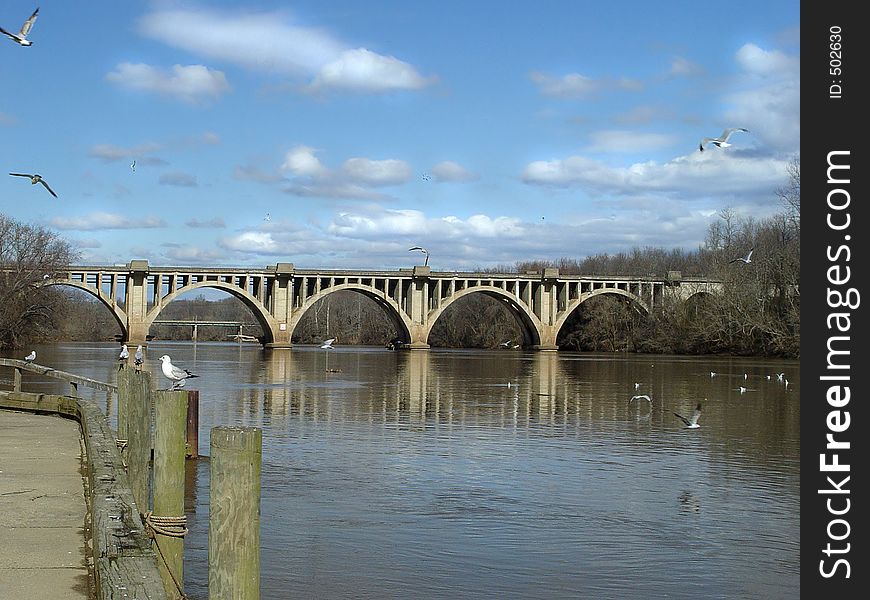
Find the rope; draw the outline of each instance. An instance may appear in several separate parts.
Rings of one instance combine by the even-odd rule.
[[[148,511],[142,515],[145,526],[145,533],[153,540],[158,553],[180,596],[181,600],[189,600],[189,597],[183,592],[183,588],[176,578],[166,559],[158,542],[155,533],[169,537],[182,538],[188,533],[186,515],[176,517],[154,516],[152,511]]]
[[[150,538],[154,539],[154,532],[168,537],[183,538],[188,532],[186,515],[176,517],[162,516],[155,516],[152,511],[147,511],[142,517],[147,528],[147,532]]]

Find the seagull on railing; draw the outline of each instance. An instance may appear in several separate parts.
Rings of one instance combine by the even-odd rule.
[[[673,414],[679,418],[680,420],[684,422],[687,428],[699,428],[700,426],[698,423],[701,413],[701,403],[699,402],[692,415],[691,418],[687,418],[675,412]]]
[[[33,350],[23,359],[28,363],[32,363],[36,358],[36,352],[37,351]]]
[[[22,26],[18,34],[11,33],[0,27],[0,32],[8,37],[15,42],[22,46],[30,46],[33,42],[26,39],[36,20],[40,8],[37,8],[25,22]]]
[[[169,356],[167,354],[160,357],[162,373],[169,379],[175,383],[168,389],[175,390],[184,386],[185,379],[200,377],[188,370],[179,368],[173,365]]]
[[[121,370],[128,360],[129,356],[128,346],[125,343],[122,347],[118,357],[119,363],[119,371]]]
[[[141,367],[144,361],[143,349],[142,345],[138,345],[134,357],[134,366],[136,367],[137,371],[141,370]]]

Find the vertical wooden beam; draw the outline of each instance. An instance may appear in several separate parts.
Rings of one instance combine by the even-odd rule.
[[[210,507],[208,549],[209,561],[209,600],[258,600],[260,596],[260,504],[262,445],[262,430],[254,427],[221,427],[211,429],[210,456]]]
[[[153,515],[158,518],[180,518],[184,516],[185,446],[185,436],[188,392],[184,390],[161,390],[155,393],[155,409],[156,417],[154,443],[154,486]],[[182,598],[183,586],[183,538],[169,536],[155,531],[154,543],[158,561],[158,567],[166,590],[170,598]]]
[[[13,391],[20,392],[22,383],[22,372],[20,368],[16,367],[13,370]]]
[[[127,368],[119,370],[117,377],[118,392],[117,423],[116,433],[119,440],[128,440],[128,426],[129,412],[128,405],[131,392],[132,378],[131,374],[132,370]]]
[[[188,397],[186,431],[186,457],[193,459],[198,458],[198,443],[199,415],[199,390],[188,390]]]
[[[128,466],[128,477],[134,500],[140,514],[145,513],[149,505],[150,464],[152,444],[152,382],[151,373],[126,369],[121,372],[129,383],[127,407],[128,416],[126,461]]]

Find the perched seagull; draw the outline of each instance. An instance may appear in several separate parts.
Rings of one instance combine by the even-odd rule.
[[[199,377],[188,370],[179,368],[173,365],[169,356],[167,354],[160,357],[162,371],[165,377],[173,381],[173,385],[168,389],[173,390],[183,387],[185,379]]]
[[[39,8],[37,8],[25,22],[22,26],[18,34],[11,33],[0,27],[0,32],[22,46],[30,46],[33,42],[26,39],[34,24],[38,14]]]
[[[740,386],[736,389],[742,394],[744,393],[750,389],[743,386]]]
[[[652,404],[652,400],[650,396],[648,395],[636,395],[631,397],[629,401],[630,403],[636,399],[639,400],[643,399],[647,400],[650,404]]]
[[[141,370],[141,367],[144,361],[143,349],[142,345],[138,345],[134,357],[134,364],[137,370]]]
[[[121,349],[118,360],[119,360],[119,370],[121,370],[128,360],[129,356],[128,345],[124,344]]]
[[[732,134],[736,132],[748,132],[748,129],[742,128],[730,128],[724,130],[722,134],[718,137],[714,138],[707,137],[703,138],[699,145],[699,150],[703,152],[705,144],[711,143],[716,146],[722,148],[726,148],[732,145],[727,141]]]
[[[13,176],[26,177],[30,179],[33,185],[40,183],[56,198],[59,196],[53,191],[42,177],[41,175],[37,174],[10,173],[9,173],[9,175]]]
[[[742,262],[745,264],[751,264],[751,256],[755,248],[752,248],[745,256],[736,258],[728,262],[730,263],[728,264],[736,262]]]
[[[692,415],[691,418],[687,418],[675,412],[673,414],[677,417],[684,422],[687,428],[699,428],[700,426],[698,423],[701,413],[701,403],[699,402]]]
[[[635,390],[638,390],[640,388],[641,384],[642,383],[636,382],[635,381],[634,386]]]
[[[428,266],[429,252],[424,248],[419,246],[410,247],[408,251],[420,251],[425,254],[425,257],[424,266]]]
[[[36,351],[34,350],[23,359],[28,363],[29,363],[33,362],[36,358]]]
[[[328,339],[323,341],[322,345],[319,347],[322,349],[334,349],[333,344],[335,340],[335,338],[330,338]]]

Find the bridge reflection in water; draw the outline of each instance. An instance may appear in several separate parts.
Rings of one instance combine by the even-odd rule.
[[[73,266],[63,273],[56,273],[42,281],[40,285],[65,285],[79,288],[93,295],[109,308],[121,329],[123,341],[132,345],[146,343],[151,325],[155,323],[164,307],[181,294],[205,287],[223,290],[238,298],[255,316],[264,333],[264,345],[277,348],[290,347],[294,330],[305,313],[320,300],[335,292],[351,291],[365,295],[381,307],[395,328],[396,336],[409,349],[428,349],[428,338],[437,320],[452,303],[470,294],[482,293],[503,302],[521,327],[524,349],[556,350],[559,331],[573,311],[588,299],[601,294],[617,295],[629,301],[638,311],[647,312],[671,299],[685,300],[698,293],[716,293],[721,283],[701,278],[683,278],[678,271],[661,276],[639,277],[564,275],[555,268],[523,273],[433,272],[427,265],[393,271],[297,269],[292,263],[280,263],[265,269],[150,266],[147,260],[133,260],[124,266]]]

